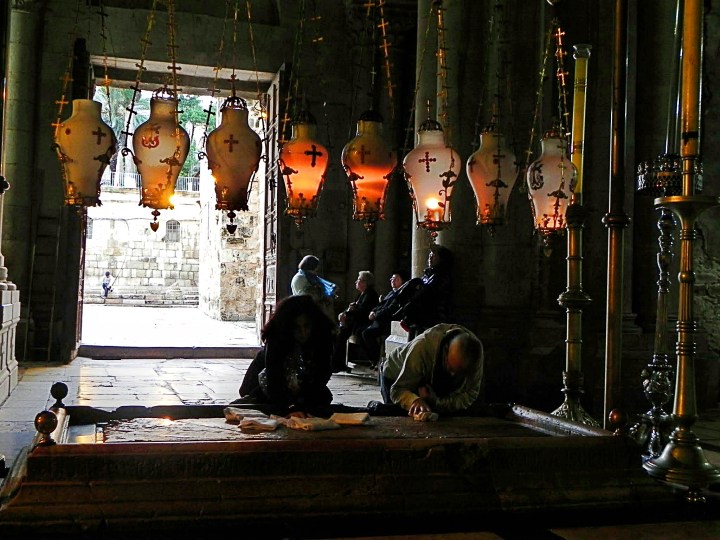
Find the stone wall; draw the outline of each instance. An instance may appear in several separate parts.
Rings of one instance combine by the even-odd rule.
[[[151,210],[137,206],[138,190],[104,187],[102,193],[102,206],[88,209],[88,236],[86,245],[84,295],[86,302],[101,301],[101,284],[104,272],[109,270],[113,278],[113,289],[108,301],[136,304],[170,305],[175,304],[197,304],[197,287],[199,280],[199,240],[200,212],[198,194],[177,194],[176,209],[162,211],[159,219],[160,225],[158,231],[154,232],[148,227],[152,219]],[[169,221],[179,222],[178,241],[173,240],[167,229]]]
[[[259,208],[257,183],[252,187],[248,203],[249,212],[236,212],[235,224],[237,228],[233,235],[228,232],[226,226],[229,222],[226,213],[215,210],[215,199],[212,179],[204,164],[201,172],[202,238],[200,245],[200,255],[203,262],[199,285],[199,304],[202,311],[213,318],[226,321],[254,320],[256,313],[256,298],[261,292],[259,288],[260,280],[260,228],[263,222],[259,217]],[[262,164],[255,178],[265,178]]]

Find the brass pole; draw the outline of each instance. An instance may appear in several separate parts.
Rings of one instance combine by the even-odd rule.
[[[586,212],[582,204],[583,158],[588,62],[590,55],[590,45],[576,45],[574,56],[576,62],[575,67],[572,132],[572,162],[577,171],[577,178],[566,213],[567,243],[568,250],[567,261],[567,289],[558,297],[558,303],[566,309],[566,369],[563,373],[563,378],[565,399],[563,404],[551,414],[592,426],[600,426],[583,408],[580,402],[580,397],[583,392],[583,375],[581,371],[582,333],[582,310],[591,302],[591,298],[582,290],[582,238]]]
[[[656,207],[670,208],[680,220],[680,256],[678,316],[677,327],[678,336],[676,346],[677,366],[673,418],[677,425],[659,458],[646,461],[644,467],[650,475],[661,481],[688,487],[687,498],[691,502],[705,501],[700,489],[720,480],[720,470],[708,462],[692,428],[697,418],[694,361],[696,347],[695,338],[697,322],[693,317],[693,289],[695,278],[693,263],[693,244],[697,237],[695,223],[700,214],[709,208],[719,204],[720,200],[715,197],[695,195],[695,185],[699,161],[700,93],[700,79],[702,55],[702,0],[685,0],[683,19],[683,35],[681,123],[682,127],[680,150],[682,165],[682,195],[662,197],[655,200]]]
[[[607,427],[609,410],[618,403],[621,391],[620,379],[622,344],[622,305],[624,230],[631,222],[624,210],[625,168],[624,158],[625,144],[625,107],[627,80],[626,70],[627,50],[627,0],[615,0],[613,60],[613,77],[611,123],[611,164],[609,192],[609,210],[603,218],[603,222],[608,229],[607,298],[605,364],[605,383],[603,425]]]

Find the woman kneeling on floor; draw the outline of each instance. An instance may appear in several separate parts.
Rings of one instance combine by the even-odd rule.
[[[286,298],[278,303],[274,313],[261,332],[263,346],[249,366],[239,390],[241,399],[234,403],[264,403],[278,409],[278,414],[303,417],[327,408],[333,397],[327,385],[331,375],[334,324],[308,295],[299,295]]]

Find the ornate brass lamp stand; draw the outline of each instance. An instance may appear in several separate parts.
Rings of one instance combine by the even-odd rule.
[[[673,417],[677,426],[671,435],[670,440],[659,457],[645,462],[644,467],[651,476],[664,482],[688,487],[687,499],[694,502],[703,500],[700,490],[712,483],[720,481],[720,471],[707,461],[697,437],[691,429],[697,418],[694,362],[696,345],[695,338],[697,323],[693,318],[693,287],[695,279],[693,260],[693,246],[697,236],[695,225],[697,219],[702,212],[720,203],[720,199],[695,194],[696,177],[699,170],[700,82],[702,11],[702,0],[685,0],[683,22],[682,95],[682,132],[681,136],[682,184],[682,195],[661,197],[655,200],[656,207],[669,208],[680,220],[680,256],[678,316],[677,328],[678,336],[676,347],[677,359],[677,370]]]
[[[584,381],[581,369],[582,327],[582,310],[591,302],[591,298],[582,289],[582,236],[586,215],[586,211],[582,204],[582,177],[585,108],[587,83],[587,63],[590,56],[590,45],[576,45],[574,56],[576,61],[575,74],[573,122],[572,134],[573,140],[572,164],[577,168],[577,181],[574,187],[566,213],[567,243],[567,289],[558,297],[558,303],[566,309],[566,369],[563,373],[563,378],[565,399],[563,404],[551,414],[587,425],[599,427],[598,423],[583,408],[580,402]]]

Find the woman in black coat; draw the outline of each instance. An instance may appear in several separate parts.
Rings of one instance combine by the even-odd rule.
[[[274,313],[261,332],[263,346],[247,370],[240,388],[241,403],[265,403],[273,406],[277,414],[303,417],[324,410],[332,401],[332,394],[327,385],[331,375],[334,325],[309,295],[289,296],[279,302]]]

